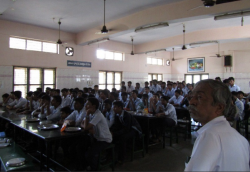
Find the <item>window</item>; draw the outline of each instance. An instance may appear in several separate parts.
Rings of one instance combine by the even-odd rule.
[[[209,78],[209,74],[185,74],[185,82],[191,84],[195,84],[201,80],[208,79]]]
[[[118,90],[120,89],[120,85],[122,77],[122,72],[114,72],[104,71],[100,71],[99,74],[99,89],[110,89],[108,90],[112,91],[112,88],[116,88]]]
[[[31,40],[23,38],[10,37],[9,42],[9,48],[18,49],[33,51],[37,51],[53,53],[59,53],[59,46],[55,43],[46,42],[37,40]]]
[[[119,52],[106,51],[104,50],[98,49],[100,50],[97,50],[96,54],[98,59],[104,59],[111,60],[124,61],[124,54]]]
[[[14,91],[18,90],[22,91],[22,96],[25,97],[27,92],[32,91],[36,91],[36,88],[42,88],[42,90],[45,90],[47,86],[48,87],[54,88],[56,87],[55,82],[55,69],[36,68],[22,67],[14,67],[14,82],[13,89]]]
[[[147,57],[147,64],[156,65],[163,65],[163,59],[160,59],[151,57]]]
[[[158,81],[162,81],[163,79],[162,74],[148,74],[148,81],[157,80]]]

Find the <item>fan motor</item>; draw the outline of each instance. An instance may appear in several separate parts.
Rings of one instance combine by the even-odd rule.
[[[206,8],[207,8],[211,7],[215,5],[215,1],[211,0],[204,0],[204,2],[203,3]]]

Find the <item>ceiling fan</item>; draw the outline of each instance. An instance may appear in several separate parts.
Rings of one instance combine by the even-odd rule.
[[[60,28],[61,22],[60,18],[58,22],[59,28],[59,38],[57,42],[57,44],[60,44],[61,46],[62,42],[60,38]]]
[[[103,34],[107,34],[109,31],[106,26],[105,23],[105,14],[106,4],[106,0],[104,0],[104,25],[101,30],[102,35]]]
[[[200,0],[203,1],[203,5],[201,5],[197,7],[193,8],[188,11],[190,11],[203,7],[208,8],[213,7],[213,6],[221,4],[226,3],[237,1],[240,1],[238,0]]]
[[[130,54],[131,55],[136,55],[134,54],[134,50],[133,41],[134,41],[132,35],[131,38],[132,46],[132,50]]]
[[[217,54],[214,56],[209,56],[212,57],[218,57],[216,58],[224,57],[224,55],[221,55],[220,52],[220,45],[218,41],[218,54]]]
[[[173,52],[173,56],[172,61],[181,60],[183,58],[175,59],[174,55],[175,51],[174,52],[175,48],[172,48]]]
[[[183,22],[183,43],[182,50],[186,50],[187,48],[185,44],[185,30],[186,32],[185,28],[185,24]]]

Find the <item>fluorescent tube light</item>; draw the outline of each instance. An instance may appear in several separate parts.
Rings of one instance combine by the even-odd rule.
[[[152,24],[145,26],[139,27],[135,29],[135,32],[140,32],[153,29],[165,27],[169,26],[170,25],[166,22],[164,23],[160,23]]]
[[[248,16],[250,16],[250,11],[245,11],[241,12],[233,13],[225,14],[217,16],[214,17],[214,20],[220,20],[234,18]]]
[[[96,40],[88,43],[88,45],[96,44],[105,42],[109,41],[109,38],[103,38],[105,39]]]
[[[166,49],[158,49],[160,50],[149,51],[144,54],[154,53],[157,52],[166,51]]]
[[[217,41],[203,41],[205,42],[201,42],[191,43],[189,45],[190,47],[195,46],[197,46],[207,44],[216,44],[219,42]]]

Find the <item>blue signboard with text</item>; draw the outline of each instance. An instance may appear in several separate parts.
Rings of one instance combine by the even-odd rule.
[[[74,61],[68,60],[67,60],[67,66],[80,67],[87,67],[91,68],[91,62]]]

